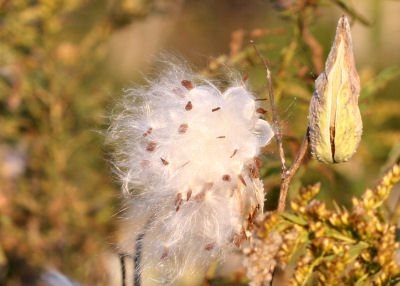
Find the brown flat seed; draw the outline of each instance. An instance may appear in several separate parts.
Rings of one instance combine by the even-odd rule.
[[[256,111],[257,113],[264,114],[268,112],[264,109],[260,107],[261,108],[257,108]]]
[[[142,135],[145,137],[151,134],[153,129],[151,128],[150,128]]]
[[[156,147],[156,143],[152,141],[148,143],[146,149],[146,150],[150,152],[154,151]]]
[[[254,228],[254,222],[256,217],[258,213],[258,211],[260,207],[258,204],[251,214],[249,214],[248,221],[248,229],[251,230]]]
[[[233,152],[233,154],[229,157],[232,158],[236,155],[236,154],[238,150],[239,149],[235,149]]]
[[[182,194],[180,193],[178,193],[175,200],[175,205],[177,205],[182,199]]]
[[[183,80],[181,81],[182,87],[183,85],[186,89],[191,90],[194,88],[193,83],[191,81],[187,80]]]
[[[190,188],[187,194],[187,201],[189,201],[189,198],[190,200],[192,194],[192,190]]]
[[[253,165],[252,164],[249,168],[249,171],[252,178],[259,178],[259,173],[257,168]]]
[[[179,211],[180,207],[181,206],[183,202],[182,195],[181,193],[178,193],[176,198],[175,200],[176,212]]]
[[[178,133],[181,134],[187,133],[186,132],[188,128],[188,124],[184,123],[180,125],[178,129]]]
[[[248,238],[246,233],[243,229],[241,233],[242,236],[242,239],[246,239],[247,241]]]
[[[240,234],[235,234],[233,240],[233,241],[235,245],[235,246],[239,248],[243,239],[242,235]]]
[[[208,251],[212,250],[213,249],[215,245],[213,243],[209,243],[211,244],[207,244],[205,247],[205,250]]]
[[[248,76],[248,73],[246,73],[243,78],[242,80],[244,85],[246,82],[247,82],[249,74]]]
[[[220,107],[216,107],[218,108],[213,108],[212,111],[213,112],[217,111],[221,109]]]
[[[261,168],[262,166],[262,160],[260,158],[256,157],[252,158],[254,159],[255,166],[258,168]]]
[[[190,101],[186,104],[185,109],[186,111],[190,111],[193,107],[191,101]]]
[[[165,246],[162,254],[161,259],[163,259],[167,258],[168,254],[168,248],[166,247]]]
[[[251,219],[253,222],[256,217],[258,213],[260,207],[258,204],[257,207],[254,209],[252,214],[251,215]]]
[[[162,158],[160,158],[162,162],[164,165],[168,165],[169,163],[169,162]]]
[[[225,181],[230,181],[231,179],[230,175],[226,174],[222,176],[222,180]]]
[[[241,182],[244,186],[248,186],[247,185],[242,175],[240,174],[239,173],[238,177]]]
[[[217,139],[221,139],[226,138],[226,136],[218,136]]]

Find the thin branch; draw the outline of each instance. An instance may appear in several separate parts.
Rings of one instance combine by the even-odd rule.
[[[311,19],[307,18],[303,20],[302,31],[302,35],[305,42],[306,42],[310,49],[312,54],[312,60],[314,68],[315,73],[318,75],[322,73],[324,69],[323,56],[323,48],[321,45],[314,37],[311,33],[309,29],[310,20]]]
[[[365,17],[356,11],[356,10],[343,0],[329,0],[334,3],[340,7],[348,13],[354,18],[361,22],[363,24],[367,26],[371,26],[371,22]]]
[[[278,117],[275,104],[274,95],[272,84],[271,72],[270,71],[269,66],[267,62],[261,54],[254,42],[252,39],[250,42],[252,45],[258,56],[262,61],[265,68],[267,72],[267,77],[269,92],[270,102],[272,113],[274,126],[277,132],[279,133],[275,137],[278,146],[280,161],[281,159],[282,171],[282,179],[283,179],[286,173],[287,169],[286,167],[285,156],[282,142],[281,131],[279,124]]]
[[[291,182],[295,174],[300,166],[302,161],[307,153],[308,148],[309,144],[309,130],[308,128],[302,143],[299,151],[293,164],[289,170],[287,170],[281,135],[279,134],[275,136],[279,151],[279,156],[282,164],[281,185],[277,211],[282,212],[285,210],[287,193]],[[276,128],[280,134],[281,132],[279,125],[278,117],[274,100],[274,95],[273,91],[271,74],[268,63],[261,54],[255,44],[254,41],[250,41],[259,58],[261,59],[265,68],[267,72],[267,77],[269,88],[269,93],[271,108],[273,116],[273,121]]]
[[[286,173],[282,182],[280,190],[280,196],[279,198],[277,211],[279,212],[283,212],[285,210],[287,193],[291,182],[295,174],[300,166],[302,161],[307,153],[308,148],[309,144],[309,129],[307,129],[307,131],[302,143],[299,151],[293,164],[289,170]]]

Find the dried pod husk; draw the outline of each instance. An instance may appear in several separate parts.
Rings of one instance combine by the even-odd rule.
[[[359,144],[362,133],[362,123],[360,111],[358,105],[358,99],[360,91],[360,81],[356,69],[353,52],[353,48],[349,22],[346,16],[342,16],[338,23],[335,39],[325,65],[325,71],[315,80],[316,88],[310,103],[309,114],[310,144],[313,157],[318,160],[324,163],[338,163],[348,161],[355,152]]]

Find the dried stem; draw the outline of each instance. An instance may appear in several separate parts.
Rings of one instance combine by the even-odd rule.
[[[277,211],[279,212],[283,212],[285,210],[287,193],[291,182],[295,174],[300,166],[302,161],[307,153],[308,148],[309,144],[309,129],[307,129],[307,131],[295,160],[293,164],[289,170],[288,170],[284,176],[282,183],[281,182],[280,194]]]
[[[321,45],[314,37],[309,30],[309,25],[310,19],[306,19],[305,18],[302,26],[302,35],[304,40],[309,47],[311,51],[312,55],[312,60],[314,68],[315,73],[318,75],[322,73],[324,69],[323,56],[323,49]]]
[[[346,2],[348,1],[340,0],[329,0],[334,3],[340,7],[348,13],[354,18],[361,22],[363,24],[367,26],[371,25],[370,21],[367,18],[360,14],[352,7]]]
[[[395,225],[398,218],[399,214],[400,200],[400,196],[398,196],[394,205],[394,207],[392,211],[390,211],[389,217],[389,221]]]
[[[143,240],[146,232],[150,226],[153,220],[152,216],[146,223],[143,228],[141,233],[138,234],[136,238],[136,245],[134,259],[134,279],[133,277],[134,286],[141,286],[141,282],[142,262],[143,244]]]
[[[275,136],[278,147],[280,160],[282,165],[281,185],[277,211],[282,212],[285,210],[287,193],[291,182],[295,174],[300,166],[303,159],[307,153],[308,148],[309,144],[309,130],[308,128],[299,151],[293,164],[289,170],[287,170],[285,160],[285,156],[282,142],[281,131],[279,126],[278,117],[275,104],[272,83],[272,79],[270,70],[267,62],[261,54],[254,42],[255,41],[250,41],[259,58],[261,59],[265,68],[267,72],[267,77],[269,88],[269,94],[271,107],[273,118],[274,125],[277,130],[279,134]]]
[[[278,134],[275,138],[278,146],[280,161],[281,159],[282,170],[282,174],[284,175],[286,173],[287,167],[286,169],[285,156],[282,141],[281,131],[278,120],[278,115],[276,109],[272,84],[272,79],[271,74],[268,63],[267,62],[261,54],[254,42],[254,41],[251,40],[250,42],[254,48],[257,54],[262,61],[265,68],[267,72],[267,78],[269,91],[270,103],[272,112],[274,127],[278,133]]]
[[[121,254],[119,255],[120,257],[121,272],[121,276],[122,286],[126,286],[126,267],[125,260],[126,254]]]
[[[145,234],[145,231],[143,231],[137,236],[136,241],[136,246],[134,260],[134,286],[141,286],[141,264],[142,258],[143,242],[143,238]]]

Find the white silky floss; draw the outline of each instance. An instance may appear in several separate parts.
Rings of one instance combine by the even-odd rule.
[[[135,249],[135,238],[143,232],[143,259],[140,271],[147,268],[158,269],[165,281],[173,281],[185,271],[200,267],[204,269],[217,257],[239,245],[242,239],[246,237],[246,230],[257,212],[262,212],[264,201],[263,185],[257,172],[262,162],[257,157],[261,147],[267,144],[274,134],[269,124],[259,117],[266,111],[257,105],[255,98],[246,88],[242,82],[233,82],[226,91],[222,92],[208,81],[176,66],[170,66],[156,81],[148,81],[147,86],[128,89],[121,106],[123,111],[113,116],[107,139],[115,148],[113,163],[121,181],[123,191],[127,198],[128,218],[134,226],[126,231],[132,239],[124,242],[125,247],[129,244],[134,255]]]

